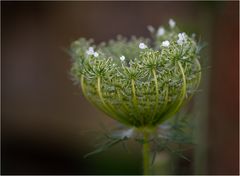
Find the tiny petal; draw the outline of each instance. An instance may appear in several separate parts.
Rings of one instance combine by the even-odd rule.
[[[94,52],[94,48],[93,47],[89,47],[88,49],[89,50],[87,51]]]
[[[180,33],[178,34],[178,38],[177,42],[180,46],[181,45],[187,41],[186,35],[183,31],[183,33]]]
[[[96,52],[95,51],[93,55],[95,56],[93,57],[98,57],[100,55]]]
[[[186,36],[184,32],[183,33],[179,33],[178,36],[179,40],[186,40]]]
[[[143,43],[140,43],[139,46],[140,49],[146,49],[147,47],[148,46]]]
[[[122,61],[126,60],[125,59],[125,56],[121,56],[120,59]]]
[[[89,47],[87,51],[86,52],[87,55],[94,55],[94,51],[93,47]]]
[[[169,19],[169,26],[172,28],[174,28],[176,24],[176,23],[173,19]]]
[[[163,41],[162,44],[163,47],[169,47],[170,43],[167,39],[166,41]]]
[[[160,27],[157,32],[157,36],[161,36],[164,35],[165,31],[166,30],[162,27]]]

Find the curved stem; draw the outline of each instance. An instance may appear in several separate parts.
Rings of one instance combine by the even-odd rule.
[[[133,102],[136,107],[137,103],[136,93],[135,86],[135,82],[132,78],[131,83],[132,87],[133,101]]]
[[[164,115],[165,110],[166,112],[168,101],[168,95],[169,87],[166,87],[166,89],[164,101],[160,111],[158,114],[157,118],[155,118],[155,120],[153,122],[153,127],[158,121],[159,123],[159,118],[163,117],[162,116],[163,113]]]
[[[122,106],[122,109],[121,109],[125,115],[125,117],[129,117],[128,116],[130,112],[129,107],[128,107],[123,99],[120,94],[119,90],[115,91],[117,92],[117,94]],[[135,124],[136,126],[135,122],[136,120],[135,116],[134,119],[129,118],[129,120]]]
[[[113,118],[118,119],[117,117],[107,105],[105,102],[105,101],[102,94],[101,87],[101,79],[99,76],[97,79],[97,83],[96,88],[97,86],[97,92],[103,106],[102,105],[104,112],[105,110],[105,114],[106,113],[111,117],[115,117]]]
[[[83,94],[86,98],[88,98],[86,94],[85,88],[84,77],[85,76],[81,75],[81,86]]]
[[[87,97],[86,86],[87,86],[85,82],[87,81],[84,80],[84,76],[82,74],[81,77],[81,84],[82,92],[84,96],[89,102],[98,107],[101,107],[99,106],[88,96]]]
[[[104,104],[102,105],[98,104],[94,101],[88,96],[87,95],[86,88],[86,84],[84,80],[84,76],[82,74],[81,77],[81,86],[84,97],[91,103],[95,106],[103,110],[107,115],[116,119],[116,117],[111,115],[111,113],[105,108]],[[102,93],[101,96],[102,98]],[[99,92],[98,93],[99,95]]]
[[[180,62],[178,62],[178,64],[180,71],[182,75],[182,79],[183,83],[181,93],[179,96],[178,100],[174,103],[172,105],[167,112],[164,113],[163,118],[159,119],[158,123],[161,123],[167,119],[172,116],[177,112],[184,102],[184,101],[186,94],[186,79],[185,75],[184,70]]]
[[[120,101],[123,102],[120,104],[122,104],[124,111],[125,109],[126,114],[129,114],[128,107],[123,100],[123,99],[120,94],[119,90],[117,88],[116,92]]]
[[[99,76],[97,79],[97,83],[96,88],[97,86],[97,92],[103,106],[103,111],[104,109],[106,113],[111,117],[112,117],[117,120],[123,123],[128,125],[129,123],[128,119],[125,118],[125,116],[116,111],[111,105],[106,103],[103,97],[101,87],[101,79]]]
[[[139,117],[138,105],[138,101],[136,95],[135,83],[134,79],[131,80],[132,90],[132,94],[133,98],[132,96],[133,105],[136,111],[137,116],[135,117]],[[143,125],[144,125],[144,120],[142,116],[141,119],[140,123]]]
[[[143,157],[143,171],[144,175],[149,175],[150,173],[150,148],[149,139],[149,135],[147,131],[143,131],[144,138],[143,145],[142,153]]]
[[[106,104],[103,98],[101,90],[101,80],[99,76],[97,79],[97,90],[99,97],[105,108],[109,110],[109,109]]]
[[[196,59],[194,60],[198,69],[198,75],[195,86],[195,90],[194,90],[195,92],[198,88],[200,84],[201,80],[201,75],[202,75],[201,71],[201,67],[200,63],[198,59]],[[190,100],[193,96],[195,94],[191,94],[188,98],[187,100]]]
[[[158,83],[155,69],[152,70],[152,71],[154,78],[155,85],[155,89],[156,93],[155,91],[156,96],[155,105],[153,113],[153,117],[152,117],[154,120],[154,117],[157,111],[159,98],[159,94]]]

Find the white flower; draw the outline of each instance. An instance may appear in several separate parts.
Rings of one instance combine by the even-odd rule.
[[[148,46],[143,43],[140,43],[139,46],[140,49],[146,49],[147,47]]]
[[[173,19],[169,19],[169,26],[172,28],[174,28],[176,24],[176,23]]]
[[[186,35],[183,31],[183,33],[179,33],[178,36],[179,40],[186,40]]]
[[[163,47],[169,47],[170,43],[167,39],[166,41],[163,41],[162,44]]]
[[[149,25],[148,24],[147,28],[152,34],[155,30],[153,26]]]
[[[93,57],[98,57],[99,55],[99,53],[95,52],[93,47],[89,47],[87,51],[86,50],[86,54],[90,56],[91,55],[95,56]]]
[[[162,27],[160,27],[157,32],[157,36],[161,36],[164,35],[165,31],[166,30]]]
[[[177,42],[180,46],[181,45],[187,41],[186,35],[183,31],[183,33],[180,33],[178,34],[178,38]]]
[[[95,51],[93,55],[95,56],[93,57],[98,57],[100,55],[96,52]]]
[[[122,61],[126,60],[125,59],[125,56],[121,56],[120,59]]]
[[[87,51],[86,52],[87,55],[94,55],[94,51],[93,47],[89,47]]]

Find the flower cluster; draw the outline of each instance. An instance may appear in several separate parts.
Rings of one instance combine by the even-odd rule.
[[[132,37],[130,40],[119,35],[116,40],[111,40],[107,43],[103,42],[98,45],[94,45],[93,41],[82,38],[72,43],[71,52],[73,60],[71,72],[75,81],[81,85],[82,91],[86,98],[92,103],[112,118],[128,126],[139,128],[148,128],[155,127],[163,122],[177,113],[183,104],[190,99],[198,87],[201,77],[201,67],[199,61],[199,47],[194,37],[189,37],[186,33],[179,31],[174,20],[170,18],[169,23],[169,27],[160,26],[157,31],[151,26],[147,26],[153,37],[153,42],[146,38],[141,38]]]
[[[177,42],[179,45],[183,45],[183,43],[187,42],[187,38],[185,33],[183,32],[184,33],[180,33],[178,34],[178,38]]]
[[[87,55],[93,55],[94,57],[98,57],[99,54],[98,53],[94,51],[93,47],[89,47],[87,51],[86,52]]]

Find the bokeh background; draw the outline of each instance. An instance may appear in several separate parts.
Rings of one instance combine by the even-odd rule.
[[[1,91],[1,174],[141,174],[141,152],[139,147],[133,143],[131,152],[127,154],[122,148],[117,146],[107,152],[86,159],[82,156],[93,149],[94,139],[101,129],[100,124],[105,124],[110,127],[114,122],[89,104],[83,97],[79,88],[73,85],[69,75],[70,64],[70,57],[66,51],[72,41],[81,37],[94,38],[97,43],[114,37],[118,34],[142,36],[149,37],[146,26],[150,24],[156,27],[162,24],[167,24],[169,18],[174,18],[182,29],[191,32],[196,32],[208,45],[202,58],[202,62],[205,68],[202,90],[198,95],[200,104],[198,110],[201,114],[199,121],[199,145],[196,149],[195,159],[192,164],[179,165],[177,170],[171,173],[176,174],[180,173],[187,174],[238,174],[239,138],[239,121],[238,117],[239,99],[239,79],[238,75],[239,57],[239,2],[104,2],[5,2],[1,1],[1,78],[2,82]],[[182,166],[185,170],[181,171]]]

